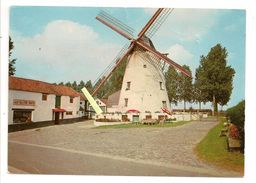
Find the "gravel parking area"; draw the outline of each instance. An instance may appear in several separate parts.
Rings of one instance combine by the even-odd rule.
[[[195,122],[191,122],[182,126],[167,128],[141,128],[119,129],[94,129],[92,121],[86,121],[72,124],[53,126],[37,129],[28,130],[11,133],[9,135],[9,140],[49,146],[59,147],[94,153],[107,154],[107,155],[143,160],[167,164],[176,164],[185,166],[200,167],[204,167],[206,168],[210,166],[198,160],[193,151],[196,145],[216,123],[215,121]]]

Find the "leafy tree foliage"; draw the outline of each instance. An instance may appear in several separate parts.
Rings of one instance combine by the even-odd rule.
[[[17,59],[11,59],[12,51],[14,48],[14,44],[12,40],[11,41],[11,37],[9,37],[9,76],[11,76],[15,74],[16,69],[14,65],[15,65]]]
[[[100,89],[97,93],[97,97],[100,98],[107,98],[108,96],[121,89],[124,75],[127,63],[127,60],[121,62],[111,75],[110,77]],[[96,84],[95,86],[97,86],[97,84],[101,82],[101,80],[99,80]],[[104,79],[103,77],[102,79]]]
[[[91,93],[93,90],[93,88],[91,80],[87,81],[85,85],[83,81],[81,81],[79,85],[80,85],[79,89],[81,87],[80,91],[83,87],[87,87],[85,88]]]
[[[75,80],[72,84],[72,88],[77,91],[78,90],[78,86],[76,81]]]
[[[168,97],[170,101],[170,103],[178,104],[176,103],[179,101],[178,90],[179,85],[178,78],[179,77],[178,73],[173,66],[169,66],[169,67],[165,74],[166,86]]]
[[[235,73],[234,69],[227,65],[227,59],[228,53],[225,47],[223,48],[219,43],[217,45],[211,48],[210,52],[206,56],[202,55],[200,59],[200,66],[196,70],[196,79],[197,87],[204,95],[204,99],[207,101],[212,101],[214,108],[214,112],[218,111],[217,104],[226,105],[229,100],[232,92],[233,86],[233,78]]]
[[[67,82],[65,85],[65,86],[72,87],[72,86],[71,82]]]
[[[178,81],[179,81],[178,91],[179,95],[179,100],[184,102],[184,111],[186,108],[186,102],[191,102],[192,100],[193,94],[192,96],[193,92],[192,78],[190,78],[181,73],[179,73]],[[189,66],[185,65],[181,66],[185,69],[191,74],[191,70],[190,70]]]

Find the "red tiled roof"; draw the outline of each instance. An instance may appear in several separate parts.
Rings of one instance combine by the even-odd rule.
[[[108,99],[99,99],[105,104],[107,104]]]
[[[21,78],[10,76],[9,79],[9,89],[11,90],[15,90],[33,92],[39,93],[52,94],[59,95],[77,97],[81,95],[78,92],[71,88],[70,87],[52,84],[41,81],[22,78]]]
[[[80,97],[80,100],[84,100],[83,101],[87,100],[83,93],[79,93]]]
[[[118,91],[109,96],[107,102],[107,107],[112,107],[114,105],[118,105],[119,103],[120,94],[121,90]]]

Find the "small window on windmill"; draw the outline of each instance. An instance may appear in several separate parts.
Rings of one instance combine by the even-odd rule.
[[[160,83],[160,90],[163,90],[163,83],[162,82],[158,82]]]
[[[162,101],[163,108],[167,108],[167,104],[166,101]]]
[[[126,90],[130,90],[131,82],[127,82],[127,85]]]
[[[125,107],[129,106],[128,105],[128,98],[123,99],[125,100]]]
[[[147,65],[145,64],[142,66],[145,68],[147,68]]]

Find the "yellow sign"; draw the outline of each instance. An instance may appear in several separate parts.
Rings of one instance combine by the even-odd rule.
[[[91,95],[85,87],[81,89],[83,90],[82,91],[85,96],[93,108],[95,110],[96,114],[101,114],[103,111],[102,110]]]
[[[14,99],[13,101],[13,105],[17,105],[30,106],[35,106],[35,101],[33,100],[28,100]]]

